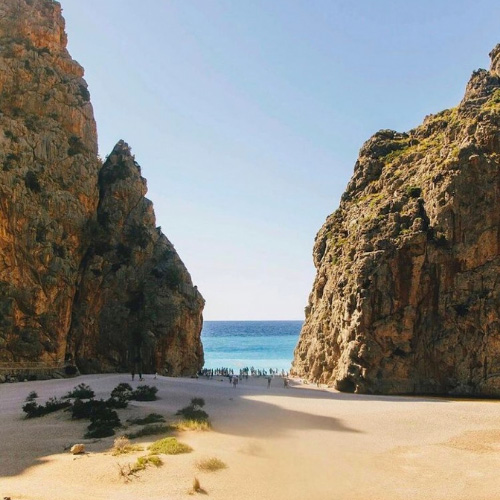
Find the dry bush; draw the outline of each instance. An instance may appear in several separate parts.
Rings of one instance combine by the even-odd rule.
[[[226,464],[221,460],[215,457],[212,457],[200,460],[196,464],[196,466],[199,470],[207,472],[213,472],[227,468],[227,464]]]
[[[128,482],[132,480],[132,478],[137,477],[139,476],[136,473],[132,471],[132,465],[130,464],[117,464],[119,478],[124,480],[124,482]]]
[[[194,477],[193,481],[193,485],[192,487],[188,492],[189,495],[192,495],[196,493],[205,494],[207,494],[207,491],[203,488],[202,488],[198,478]]]
[[[153,455],[146,456],[139,457],[134,464],[117,464],[119,476],[122,479],[126,482],[130,481],[134,478],[138,478],[138,472],[145,470],[149,466],[160,467],[163,463],[159,456]]]
[[[185,419],[172,423],[171,425],[172,428],[178,431],[185,431],[189,430],[200,431],[207,431],[211,429],[210,421],[204,421],[188,419]]]
[[[115,456],[130,453],[137,451],[142,451],[143,449],[142,447],[131,444],[129,439],[125,436],[120,436],[114,440],[114,442],[112,450],[112,454]]]

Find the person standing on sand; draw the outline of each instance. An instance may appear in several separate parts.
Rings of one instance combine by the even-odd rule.
[[[141,363],[141,359],[140,354],[137,354],[134,358],[132,366],[131,374],[132,376],[132,381],[134,381],[136,371],[139,375],[139,381],[143,381]]]
[[[271,384],[271,380],[272,378],[273,377],[269,376],[267,378],[267,388],[270,388]]]

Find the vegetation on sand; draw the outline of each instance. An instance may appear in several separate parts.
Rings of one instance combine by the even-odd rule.
[[[211,457],[205,459],[199,460],[196,464],[196,466],[199,470],[209,472],[213,472],[227,468],[227,465],[221,460],[215,457]]]
[[[31,391],[28,396],[27,396],[25,401],[28,402],[33,401],[38,398],[38,394],[35,391]]]
[[[205,402],[202,398],[192,398],[190,405],[187,406],[179,410],[176,414],[177,415],[181,416],[186,420],[201,422],[208,422],[209,418],[208,414],[203,410],[202,411],[202,406],[204,406]]]
[[[165,422],[165,418],[162,415],[154,413],[152,413],[143,418],[138,418],[129,420],[130,424],[135,425],[144,425],[157,423],[161,422]]]
[[[26,418],[35,418],[43,416],[47,414],[52,413],[61,409],[71,406],[71,403],[54,397],[49,399],[44,405],[39,405],[34,401],[30,401],[25,404],[22,408],[26,414]]]
[[[82,399],[87,399],[94,398],[95,394],[93,390],[87,385],[83,383],[81,383],[63,397],[63,399],[75,398]]]
[[[129,439],[125,436],[120,436],[115,439],[113,444],[112,453],[114,456],[121,455],[143,450],[143,448],[139,446],[131,444]]]
[[[133,433],[127,433],[126,436],[130,439],[134,439],[145,436],[163,434],[174,430],[174,426],[157,424],[155,425],[149,425]]]
[[[158,391],[157,387],[145,385],[140,385],[132,394],[131,399],[139,401],[153,401],[157,399],[156,395]]]
[[[194,477],[192,489],[187,492],[191,495],[192,495],[196,493],[207,494],[207,491],[201,487],[201,485],[198,479],[199,478]]]
[[[188,453],[192,451],[192,448],[184,443],[178,442],[176,438],[172,437],[168,437],[157,441],[150,445],[148,449],[151,453],[156,454],[160,454],[173,455],[177,454]]]

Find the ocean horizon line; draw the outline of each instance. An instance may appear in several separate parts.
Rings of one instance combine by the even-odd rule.
[[[204,319],[203,321],[204,323],[215,322],[303,322],[306,320],[302,319],[269,319],[271,320],[263,319],[248,319],[244,320],[236,319],[226,319],[222,320],[218,319],[214,320],[213,319],[207,320],[209,319]]]

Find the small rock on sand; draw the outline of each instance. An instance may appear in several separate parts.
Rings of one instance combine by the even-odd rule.
[[[85,445],[83,444],[76,444],[71,447],[70,452],[74,455],[81,454],[85,452]]]

